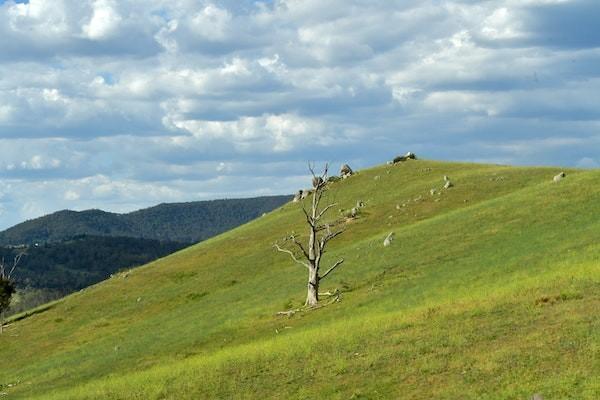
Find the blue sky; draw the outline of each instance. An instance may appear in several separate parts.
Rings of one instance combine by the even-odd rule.
[[[0,1],[0,229],[56,210],[95,208],[123,212],[158,203],[293,192],[306,184],[306,161],[349,163],[354,169],[381,163],[410,150],[425,158],[512,164],[599,167],[600,151],[600,4],[595,0],[497,0],[493,1],[339,0],[214,1],[182,0],[32,0],[23,4]]]

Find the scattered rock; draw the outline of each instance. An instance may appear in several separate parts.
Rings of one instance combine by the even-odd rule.
[[[407,152],[404,156],[398,156],[393,159],[392,163],[395,164],[401,162],[407,161],[408,160],[413,159],[413,160],[417,158],[415,154],[411,152]]]
[[[379,180],[380,178],[380,176],[378,175],[374,177],[374,180]]]
[[[433,196],[437,193],[437,189],[436,188],[432,188],[431,190],[430,188],[430,195]]]
[[[309,195],[311,192],[308,190],[303,190],[301,195],[301,199],[306,199]]]
[[[365,207],[365,203],[363,201],[359,200],[358,200],[356,204],[357,209],[358,208],[362,208]]]
[[[454,186],[454,184],[450,181],[448,179],[444,185],[443,189],[448,189]]]
[[[394,237],[394,233],[392,232],[390,232],[384,240],[383,245],[384,247],[388,247],[390,246],[392,242]]]
[[[396,204],[396,209],[399,210],[401,209],[401,206],[398,204]]]
[[[445,182],[446,182],[450,181],[449,177],[446,175],[445,174],[443,178]]]
[[[137,303],[138,301],[138,303],[143,299],[140,297],[139,296],[136,300]]]
[[[564,172],[560,172],[558,175],[554,176],[553,181],[556,182],[560,182],[564,177],[565,179],[566,175]]]
[[[389,165],[393,165],[394,162],[392,161],[387,161],[386,164]]]
[[[293,202],[298,202],[302,199],[304,198],[303,195],[303,190],[298,190],[294,197]]]
[[[355,207],[351,209],[350,213],[350,217],[352,218],[356,218],[359,213],[359,209],[356,207]]]
[[[344,179],[345,179],[353,175],[354,173],[350,166],[347,164],[343,164],[340,169],[340,176]]]

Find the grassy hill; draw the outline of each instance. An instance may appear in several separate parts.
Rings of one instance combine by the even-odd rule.
[[[375,167],[332,185],[328,195],[346,210],[361,200],[367,203],[363,213],[331,247],[326,260],[344,256],[347,262],[323,282],[322,290],[340,289],[342,301],[288,318],[275,316],[275,312],[301,305],[305,297],[306,271],[272,249],[273,242],[291,231],[304,232],[299,205],[290,203],[257,220],[39,309],[38,313],[12,322],[0,339],[0,390],[9,399],[106,399],[295,398],[368,399],[391,398],[424,399],[526,399],[539,392],[547,399],[600,399],[600,171],[567,170],[567,177],[559,183],[551,182],[557,168],[520,168],[471,164],[411,161],[399,165]],[[456,186],[432,196],[429,189],[443,186],[442,176],[449,175]],[[391,230],[397,235],[391,246],[383,248],[382,241]]]
[[[65,210],[21,223],[0,233],[0,246],[54,242],[60,242],[79,235],[142,238],[155,240],[194,243],[236,227],[280,206],[290,200],[291,196],[265,196],[255,198],[218,200],[163,204],[125,214],[119,214],[96,210],[75,211]]]

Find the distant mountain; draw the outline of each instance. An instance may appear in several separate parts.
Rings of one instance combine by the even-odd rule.
[[[126,214],[119,214],[96,210],[88,210],[79,212],[66,210],[21,223],[0,233],[0,246],[29,245],[59,242],[81,235],[140,238],[187,243],[197,242],[234,228],[278,207],[290,200],[292,196],[270,196],[254,198],[218,200],[164,204]]]

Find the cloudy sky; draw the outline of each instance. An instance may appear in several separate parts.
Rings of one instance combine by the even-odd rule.
[[[307,160],[331,162],[337,168],[342,161],[358,168],[380,163],[409,150],[425,158],[500,163],[597,167],[600,162],[600,10],[599,0],[274,0],[35,0],[25,1],[0,0],[0,229],[56,210],[95,208],[121,212],[159,203],[268,194],[290,193],[305,184]]]

